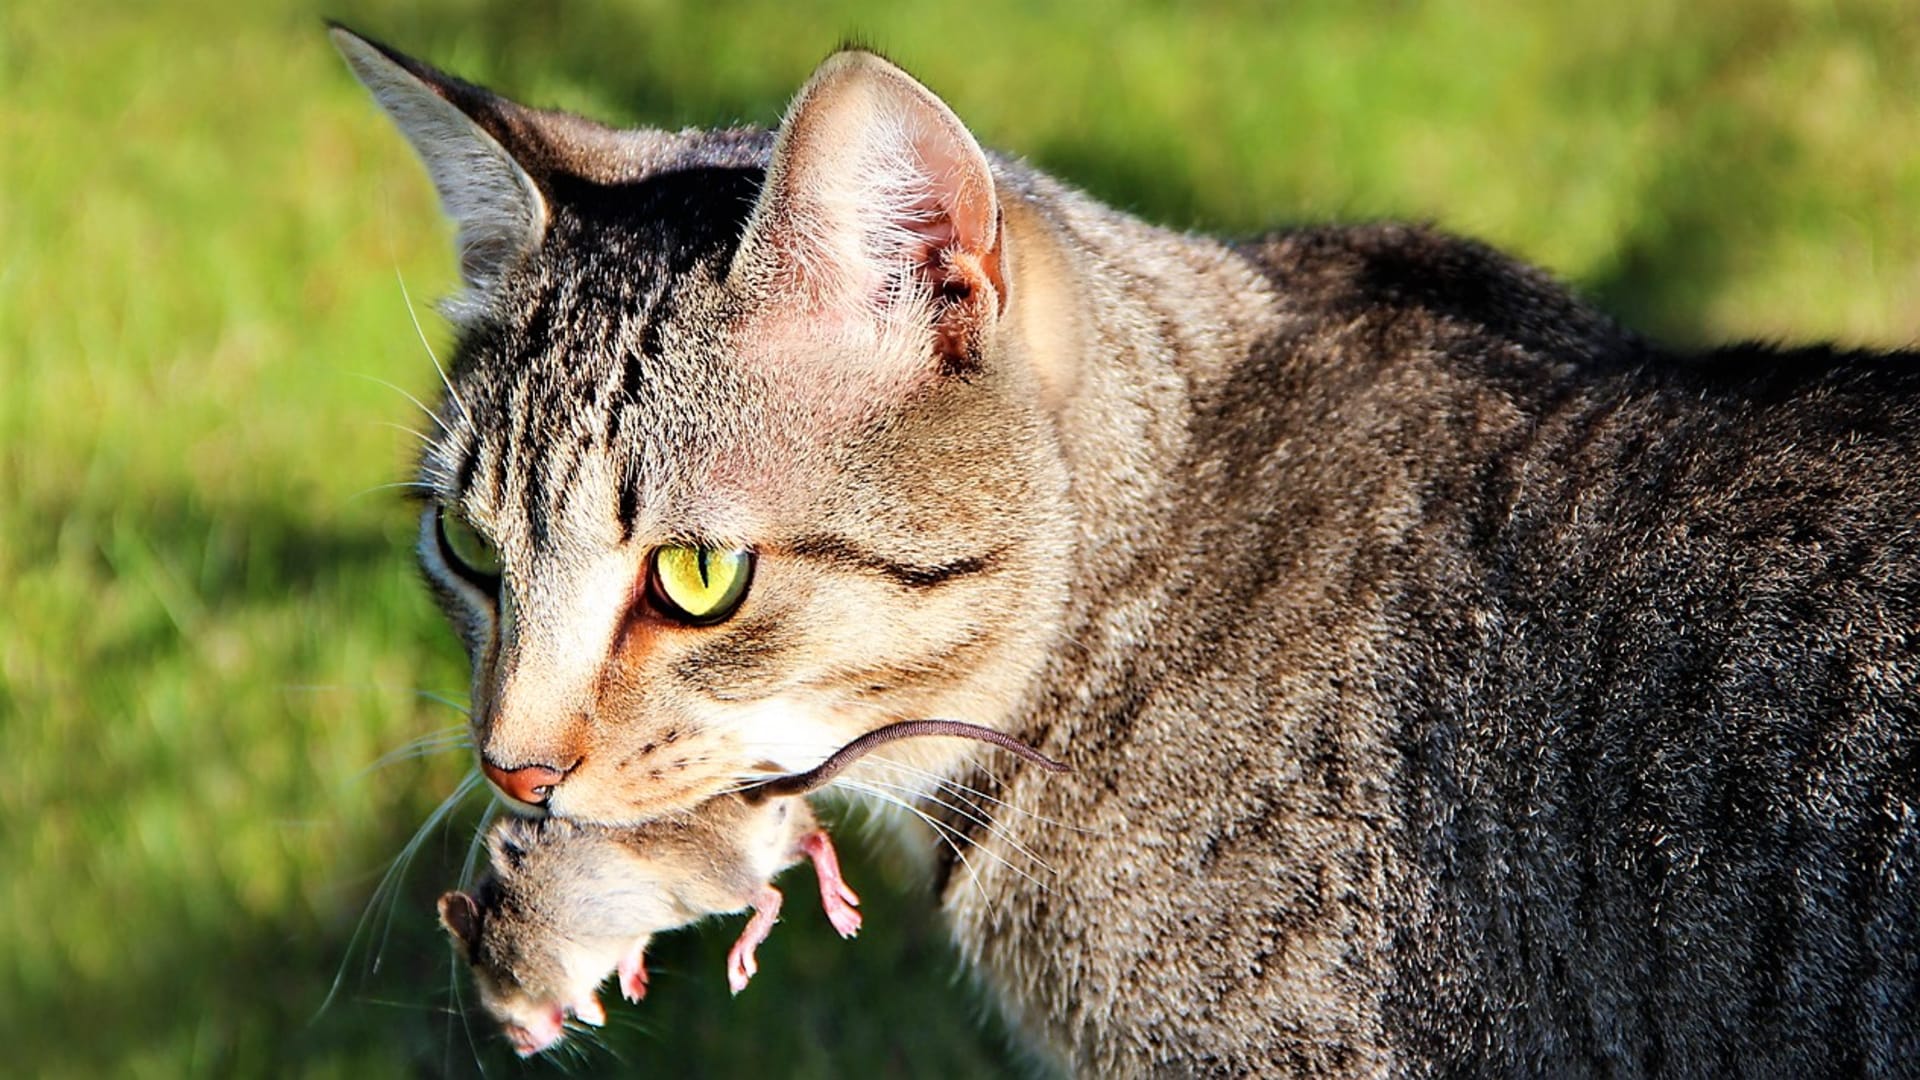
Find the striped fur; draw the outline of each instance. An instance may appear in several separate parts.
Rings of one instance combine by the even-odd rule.
[[[477,742],[504,765],[580,756],[551,809],[588,822],[636,822],[693,804],[749,774],[809,766],[849,737],[902,717],[955,716],[1018,734],[1076,769],[1056,778],[949,747],[905,746],[897,763],[992,793],[991,829],[957,816],[945,824],[967,840],[942,889],[959,946],[1047,1059],[1082,1075],[1913,1074],[1920,1052],[1920,357],[1742,347],[1683,357],[1620,328],[1539,274],[1476,244],[1401,225],[1298,230],[1242,245],[1157,230],[1010,160],[983,158],[939,101],[883,61],[857,54],[830,61],[777,132],[616,133],[506,103],[405,61],[525,166],[548,206],[541,242],[500,274],[465,334],[424,479],[503,548],[513,618],[442,584],[475,654]],[[688,539],[754,547],[762,562],[748,601],[732,621],[696,632],[662,625],[633,602],[642,557],[655,544]],[[822,199],[809,228],[863,230],[815,243],[770,201]],[[870,205],[852,199],[868,160],[890,162]],[[892,783],[906,775],[870,761],[851,774]],[[854,99],[879,119],[820,113]]]

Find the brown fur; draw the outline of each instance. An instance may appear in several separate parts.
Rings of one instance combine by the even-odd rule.
[[[481,122],[540,192],[540,226],[480,275],[425,483],[501,547],[508,572],[494,593],[458,578],[423,520],[422,558],[476,659],[476,742],[502,766],[582,758],[550,802],[561,817],[625,823],[676,811],[745,778],[808,768],[849,738],[903,717],[951,716],[1001,728],[1075,764],[1074,776],[976,772],[964,750],[927,746],[852,771],[855,786],[961,778],[1004,799],[991,827],[945,822],[967,844],[943,891],[958,942],[1013,1015],[1064,1067],[1088,1075],[1906,1072],[1920,1056],[1920,673],[1913,625],[1920,592],[1920,372],[1914,357],[1743,348],[1679,357],[1620,329],[1540,275],[1477,245],[1403,226],[1295,231],[1247,246],[1156,230],[1015,163],[985,157],[938,99],[877,57],[847,53],[824,64],[777,134],[604,132],[513,106],[404,61],[419,86],[475,116],[513,109],[514,123]],[[753,591],[732,620],[699,631],[659,622],[633,599],[651,546],[692,540],[761,553]],[[963,255],[999,250],[1005,288],[944,292],[929,237]],[[637,147],[628,172],[576,166],[616,145]],[[1015,873],[1024,848],[1057,871],[1046,890]],[[351,47],[369,84],[412,93]],[[421,147],[445,195],[452,157]]]

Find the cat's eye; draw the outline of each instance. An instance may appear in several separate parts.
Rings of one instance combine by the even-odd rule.
[[[648,574],[648,590],[651,601],[662,614],[681,622],[697,626],[712,625],[729,617],[744,599],[753,574],[755,559],[751,551],[684,546],[663,546],[652,551]]]
[[[471,580],[488,587],[497,584],[502,572],[502,562],[497,547],[451,509],[443,507],[439,515],[439,530],[443,549],[450,557],[456,569]]]

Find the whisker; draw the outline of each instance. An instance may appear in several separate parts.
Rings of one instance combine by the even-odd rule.
[[[1064,626],[1055,631],[1054,638],[1055,642],[1060,644],[1071,645],[1081,650],[1090,660],[1096,655],[1092,647],[1069,634]]]
[[[446,706],[460,713],[461,715],[471,717],[471,711],[467,705],[438,692],[422,690],[415,690],[414,693],[421,698]]]
[[[1048,873],[1055,873],[1051,866],[1013,837],[1002,825],[988,817],[983,809],[958,795],[953,796],[961,805],[956,805],[930,793],[920,792],[916,789],[887,784],[883,781],[869,781],[893,790],[912,792],[932,803],[962,816],[985,829],[989,835],[998,836],[1012,848],[1033,861]]]
[[[462,889],[472,888],[475,882],[475,871],[486,845],[486,835],[503,809],[503,804],[497,796],[491,796],[468,843],[468,848],[458,880]]]
[[[474,1035],[470,1013],[464,1000],[459,973],[459,956],[449,947],[449,986],[454,1007],[452,1011],[458,1015],[460,1027],[464,1033],[475,1068],[484,1080],[489,1075]],[[478,772],[470,772],[435,813],[444,816],[449,805],[456,805],[481,781]],[[467,707],[435,693],[416,689],[414,693],[423,698],[449,706],[464,716],[470,715]],[[391,207],[383,203],[383,209],[389,218],[386,234],[389,247],[389,254],[395,268],[396,276],[400,274],[397,255],[392,248]],[[443,1073],[450,1075],[453,1040],[453,1027],[449,1023],[443,1060]],[[445,423],[435,414],[406,392],[400,391],[428,414],[443,431],[448,431]],[[419,325],[402,278],[403,297],[418,332]],[[344,974],[344,959],[342,971],[336,975],[335,985],[328,995],[329,1002],[338,988],[340,974]],[[424,433],[414,432],[431,447],[433,441]],[[417,842],[421,834],[417,833],[411,847]],[[366,916],[362,915],[363,924]]]
[[[899,807],[919,818],[934,830],[935,835],[948,845],[969,875],[969,881],[991,913],[995,912],[992,898],[980,883],[978,868],[966,857],[966,853],[949,835],[953,830],[948,826],[908,803],[879,789],[868,788],[856,781],[843,781],[847,786],[882,802]],[[976,852],[984,850],[976,847]]]
[[[363,779],[370,774],[400,761],[424,757],[458,747],[471,745],[471,736],[464,724],[428,733],[410,741],[384,754],[355,775],[355,780]]]
[[[584,1067],[593,1064],[591,1058],[595,1052],[603,1054],[617,1063],[624,1065],[624,1060],[606,1038],[606,1024],[610,1024],[614,1013],[609,1013],[605,1024],[599,1027],[583,1024],[568,1024],[568,1042],[573,1044],[573,1051],[579,1056],[578,1064]]]
[[[412,436],[426,444],[431,445],[433,441],[429,435],[409,426],[390,421],[373,421],[377,426],[389,428]]]
[[[368,933],[377,908],[383,904],[387,906],[380,924],[379,945],[375,950],[369,971],[379,970],[391,931],[393,906],[398,900],[398,883],[425,841],[482,780],[476,769],[468,773],[449,795],[432,811],[388,867],[370,898],[349,939],[348,955],[343,958],[327,993],[310,1022],[318,1020],[330,1007],[343,985],[348,963],[354,948]]]
[[[402,489],[416,490],[425,493],[431,493],[436,490],[432,485],[416,481],[396,481],[366,487],[345,498],[342,504],[350,504],[358,500],[383,491]]]
[[[455,1010],[445,1005],[424,1004],[420,1002],[371,997],[362,995],[355,998],[356,1005],[366,1005],[389,1008],[413,1012],[449,1016],[454,1015]]]
[[[465,1001],[461,985],[460,960],[458,952],[449,946],[448,952],[449,964],[449,984],[462,1030],[465,1036],[474,1064],[484,1078],[487,1074],[483,1058],[474,1035],[470,1010]],[[453,1028],[449,1026],[443,1063],[447,1067],[442,1070],[449,1074],[453,1042]]]
[[[380,944],[373,959],[372,970],[377,971],[382,963],[390,937],[399,896],[399,878],[403,876],[427,839],[480,784],[480,776],[477,770],[469,772],[416,833],[404,848],[395,867],[401,872],[395,876],[391,870],[378,891],[387,893],[388,903],[382,925]]]
[[[454,437],[458,434],[436,413],[407,390],[385,379],[362,373],[355,373],[358,377],[385,387],[400,394],[426,415],[448,436]]]
[[[1001,832],[997,832],[991,824],[974,817],[947,803],[928,797],[928,801],[968,818],[983,826],[990,835],[996,835],[1019,853],[1032,861],[1045,872],[1050,874],[1057,873],[1050,865],[1029,850]],[[981,845],[975,845],[975,850],[988,854],[1014,872],[1019,874],[1044,892],[1051,892],[1047,884],[1024,869],[1017,866],[1012,861]],[[893,787],[882,783],[877,785],[883,788]]]
[[[657,1037],[657,1029],[643,1020],[638,1010],[631,1008],[616,1008],[608,1011],[606,1030],[611,1031],[615,1030],[632,1032],[652,1038]]]
[[[446,371],[440,362],[420,322],[402,273],[396,263],[395,274],[412,324],[421,343],[426,350],[434,368],[447,392],[461,414],[469,431],[476,429],[472,415],[451,382]]]
[[[283,684],[282,689],[289,692],[322,693],[375,690],[384,692],[399,689],[392,684],[370,683],[349,684],[345,683],[327,684]],[[414,688],[406,688],[406,692],[423,699],[447,706],[464,715],[470,715],[468,707],[457,700],[442,693]]]
[[[970,797],[979,799],[1040,823],[1091,836],[1112,836],[1117,831],[1071,824],[1023,808],[1009,801],[992,795],[955,780],[884,757],[874,755],[862,763],[881,766],[921,777],[933,782],[937,789],[944,789],[958,797]],[[973,806],[985,814],[983,807]]]
[[[1022,808],[1002,799],[937,773],[900,762],[877,751],[862,758],[849,768],[857,769],[869,766],[884,766],[908,775],[925,779],[932,785],[927,791],[937,791],[944,787],[956,792],[964,792],[1035,820],[1090,835],[1111,835],[1107,832],[1061,822]],[[796,749],[818,755],[822,746],[817,742],[762,742],[755,745],[773,749]],[[976,760],[973,764],[998,783],[1005,784]],[[758,774],[758,782],[779,778],[781,774]],[[974,805],[975,810],[985,813],[983,808]],[[916,794],[926,794],[916,789]]]

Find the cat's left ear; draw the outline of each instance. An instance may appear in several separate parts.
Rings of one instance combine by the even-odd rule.
[[[849,49],[825,60],[797,97],[778,132],[769,173],[730,273],[735,280],[838,317],[864,310],[877,317],[924,319],[933,330],[936,350],[957,359],[1005,307],[1008,295],[1002,260],[1003,227],[990,164],[978,143],[944,102],[897,66],[872,53]]]
[[[457,244],[462,278],[477,292],[486,293],[512,264],[539,245],[548,223],[548,206],[533,169],[538,169],[538,147],[530,143],[534,112],[336,25],[329,35],[359,81],[365,85],[423,161],[448,215],[458,226]]]

